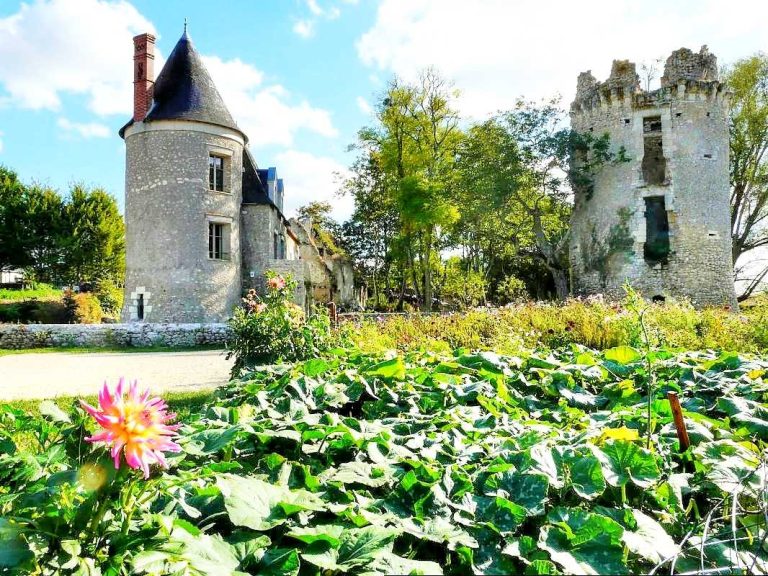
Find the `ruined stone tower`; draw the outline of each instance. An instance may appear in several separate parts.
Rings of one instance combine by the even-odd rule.
[[[589,71],[579,75],[576,98],[571,106],[571,121],[574,131],[599,137],[607,132],[613,152],[624,148],[627,160],[604,164],[595,175],[592,189],[577,192],[571,224],[570,254],[573,290],[578,294],[600,293],[619,298],[627,281],[646,298],[687,297],[696,305],[735,305],[729,210],[729,148],[727,91],[718,80],[717,59],[704,46],[698,54],[684,48],[673,52],[666,62],[659,90],[642,90],[634,62],[614,61],[609,79],[599,83]]]

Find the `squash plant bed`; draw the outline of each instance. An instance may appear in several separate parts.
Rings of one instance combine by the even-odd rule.
[[[374,357],[347,351],[297,364],[262,367],[222,389],[208,406],[185,417],[176,439],[182,452],[167,455],[169,470],[152,467],[150,477],[124,467],[117,471],[105,449],[83,442],[94,430],[93,423],[79,407],[67,413],[47,402],[36,417],[10,406],[0,407],[0,574],[224,574],[321,575],[349,574],[768,573],[768,478],[764,450],[768,435],[768,362],[732,354],[656,351],[647,358],[627,346],[599,352],[575,347],[522,358],[458,351],[450,357],[416,353],[401,357]],[[681,454],[667,394],[679,394],[692,447]],[[31,434],[37,444],[33,450],[17,449],[16,441]]]

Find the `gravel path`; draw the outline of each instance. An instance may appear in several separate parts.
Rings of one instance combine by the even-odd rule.
[[[29,353],[0,356],[0,400],[33,399],[51,398],[57,396],[77,396],[95,394],[106,379],[113,386],[122,375],[129,380],[138,379],[140,387],[149,387],[153,394],[169,391],[181,392],[213,387],[226,383],[233,360],[226,361],[222,349],[199,351],[130,353],[109,352],[101,353]]]

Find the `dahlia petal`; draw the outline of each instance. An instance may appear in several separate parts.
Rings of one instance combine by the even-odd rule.
[[[150,466],[154,464],[167,468],[168,462],[163,452],[181,452],[181,447],[170,439],[176,436],[181,424],[167,424],[177,416],[167,411],[168,407],[164,400],[158,397],[150,398],[149,389],[139,393],[137,380],[126,385],[125,379],[121,377],[113,393],[105,382],[98,394],[99,407],[95,407],[81,401],[84,410],[91,416],[102,429],[86,439],[87,442],[105,444],[109,449],[116,468],[120,467],[121,452],[129,468],[142,470],[144,477],[149,478]]]

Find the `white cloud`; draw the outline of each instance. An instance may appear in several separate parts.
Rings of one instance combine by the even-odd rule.
[[[294,33],[304,38],[308,38],[314,35],[316,26],[319,20],[337,20],[341,15],[341,11],[338,6],[332,6],[325,9],[321,7],[317,0],[306,0],[306,5],[311,15],[309,18],[299,20],[294,24],[293,29]]]
[[[309,9],[314,15],[319,16],[324,13],[323,9],[318,5],[317,0],[306,0],[306,4]]]
[[[145,32],[154,33],[154,26],[127,1],[85,0],[35,0],[29,4],[23,3],[17,12],[0,20],[0,82],[12,104],[23,108],[60,110],[61,96],[66,93],[82,94],[86,96],[90,110],[98,115],[131,113],[132,105],[132,36]]]
[[[111,132],[109,126],[97,122],[83,123],[73,122],[66,118],[58,118],[57,125],[68,135],[74,134],[86,139],[91,138],[105,138],[110,136]]]
[[[263,86],[263,73],[252,66],[237,59],[224,61],[217,57],[204,56],[203,60],[225,103],[240,127],[248,136],[252,145],[256,147],[271,144],[286,146],[292,145],[295,134],[302,129],[330,138],[336,137],[338,133],[327,110],[313,107],[305,99],[294,103],[289,91],[279,84]]]
[[[304,38],[310,38],[314,33],[314,22],[307,20],[300,20],[295,23],[293,27],[293,31],[298,35]]]
[[[649,0],[641,3],[619,0],[590,7],[571,0],[475,0],[381,0],[374,25],[358,41],[356,50],[364,63],[379,70],[412,78],[421,69],[433,65],[462,91],[461,106],[465,113],[477,116],[512,106],[517,97],[542,98],[562,93],[566,105],[573,96],[578,73],[591,68],[598,80],[607,77],[613,59],[628,58],[637,62],[649,61],[684,45],[696,50],[705,43],[724,63],[767,47],[764,38],[764,23],[768,17],[768,4],[762,0],[742,0],[735,9],[724,9],[721,0]]]
[[[332,216],[339,222],[346,220],[352,213],[354,206],[353,198],[347,197],[338,197],[336,193],[340,187],[340,178],[347,177],[349,173],[347,168],[333,159],[295,150],[288,150],[276,155],[275,160],[279,177],[284,179],[286,188],[285,193],[285,212],[289,217],[295,215],[296,209],[313,201],[329,201],[333,207]]]
[[[362,96],[358,96],[356,99],[357,106],[364,114],[369,115],[373,114],[373,109],[371,105]]]

